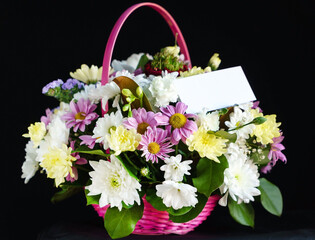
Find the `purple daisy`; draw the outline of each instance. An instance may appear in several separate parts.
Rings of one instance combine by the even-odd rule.
[[[160,128],[152,127],[154,128],[148,127],[145,133],[142,137],[138,147],[138,149],[143,151],[142,157],[143,156],[145,156],[146,160],[147,161],[151,160],[154,164],[154,162],[158,162],[158,158],[164,160],[164,159],[169,157],[168,153],[172,152],[175,150],[171,148],[173,146],[170,141],[170,137],[168,137],[168,131]]]
[[[188,137],[194,132],[198,129],[197,125],[194,121],[187,119],[190,118],[194,118],[197,116],[194,114],[185,114],[186,109],[187,111],[188,106],[181,102],[178,102],[175,107],[171,105],[166,106],[165,108],[160,108],[161,112],[166,116],[167,116],[167,122],[162,123],[166,125],[166,129],[170,132],[171,132],[171,140],[172,144],[176,145],[181,139],[184,143]]]
[[[286,163],[287,161],[286,157],[281,151],[285,149],[285,147],[280,143],[283,141],[284,137],[281,132],[281,135],[278,137],[273,138],[273,143],[271,144],[271,148],[269,153],[268,156],[269,160],[270,158],[270,162],[266,166],[261,169],[262,172],[266,174],[267,173],[271,170],[274,165],[275,167],[275,165],[279,159],[283,162]]]
[[[82,145],[86,145],[91,149],[93,149],[95,145],[96,141],[96,138],[94,138],[90,135],[81,135],[83,136],[79,136],[79,139],[83,141],[79,144]]]
[[[166,117],[160,113],[155,113],[151,111],[147,112],[144,108],[140,108],[138,109],[133,109],[132,112],[132,117],[127,118],[123,123],[126,128],[128,129],[132,129],[132,128],[136,129],[139,134],[143,135],[146,131],[149,126],[152,128],[162,124],[162,123],[167,121]]]
[[[90,124],[90,123],[98,117],[98,114],[94,112],[97,106],[96,104],[91,104],[90,100],[82,98],[76,103],[73,101],[70,102],[70,112],[67,113],[62,116],[62,119],[66,121],[66,126],[69,128],[73,127],[73,131],[76,132],[79,128],[83,133],[85,129],[85,126]]]

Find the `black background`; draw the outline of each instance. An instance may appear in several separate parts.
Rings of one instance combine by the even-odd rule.
[[[290,221],[295,213],[314,211],[314,116],[314,34],[315,28],[314,15],[315,1],[195,1],[156,1],[169,11],[178,23],[186,40],[193,65],[205,67],[211,55],[218,51],[222,60],[221,69],[241,65],[266,115],[276,113],[285,137],[284,143],[288,160],[286,165],[279,162],[267,178],[281,188],[284,199],[284,213],[282,218],[271,216],[256,203],[256,231],[264,227],[281,226]],[[3,234],[9,233],[9,239],[35,239],[37,234],[54,223],[62,221],[96,222],[103,225],[91,208],[85,206],[83,195],[77,196],[56,205],[50,204],[50,198],[54,192],[53,182],[38,172],[26,186],[21,178],[21,166],[24,160],[24,148],[27,140],[21,137],[31,123],[38,121],[47,107],[54,108],[58,102],[41,94],[42,87],[53,80],[60,78],[64,80],[70,77],[69,72],[79,68],[82,63],[101,65],[107,39],[115,22],[123,11],[137,1],[117,1],[10,1],[1,4],[0,36],[1,40],[1,99],[2,133],[1,186]],[[161,48],[174,43],[174,39],[166,23],[155,11],[149,8],[142,8],[133,13],[124,25],[116,43],[113,59],[125,59],[133,53],[146,52],[153,54]],[[210,218],[197,231],[215,231],[219,234],[226,229],[238,228],[242,231],[253,231],[235,223],[228,217],[228,210],[218,206]]]

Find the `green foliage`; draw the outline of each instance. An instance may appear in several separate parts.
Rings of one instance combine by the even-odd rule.
[[[76,152],[81,153],[85,153],[93,155],[97,155],[101,156],[106,157],[106,158],[110,156],[111,155],[106,153],[101,149],[91,149],[87,146],[86,145],[82,145],[80,146],[73,151],[71,152],[75,153]]]
[[[53,203],[57,203],[66,199],[74,195],[83,190],[84,189],[80,186],[70,185],[62,185],[61,188],[61,190],[55,193],[51,199],[52,204]]]
[[[174,222],[179,223],[183,223],[191,220],[197,217],[203,209],[205,206],[208,200],[208,199],[205,195],[198,193],[197,194],[198,203],[187,212],[185,214],[179,215],[169,215],[169,219]]]
[[[84,190],[87,203],[87,205],[96,204],[98,205],[99,203],[100,195],[94,195],[92,196],[88,195],[89,191],[89,190],[86,189]]]
[[[140,59],[136,68],[136,69],[141,68],[144,72],[144,66],[147,64],[149,60],[146,54],[143,54]]]
[[[262,166],[267,165],[269,161],[270,161],[268,157],[270,150],[269,148],[263,148],[263,149],[258,147],[256,150],[257,151],[252,151],[251,156],[251,158],[255,164]]]
[[[253,229],[254,225],[254,219],[255,215],[254,210],[251,204],[249,202],[248,204],[244,203],[245,202],[239,204],[230,197],[229,196],[228,205],[229,211],[234,220],[243,225],[252,227]]]
[[[161,198],[156,195],[156,191],[155,188],[149,188],[148,190],[147,188],[146,199],[155,209],[156,209],[160,211],[165,211],[169,208],[165,206]]]
[[[221,186],[224,180],[224,170],[228,167],[228,163],[227,160],[224,155],[223,155],[219,157],[220,163],[217,163],[207,158],[201,158],[198,163],[197,166],[197,172],[196,177],[191,180],[193,180],[193,184],[197,189],[198,191],[208,197],[212,194],[211,193]]]
[[[273,184],[269,181],[264,178],[260,178],[260,184],[259,189],[261,192],[260,200],[261,200],[262,205],[266,210],[272,214],[277,216],[281,216],[283,208],[283,202],[281,193],[278,187]]]
[[[115,239],[125,237],[132,233],[134,230],[137,222],[142,218],[144,206],[143,203],[140,206],[136,204],[133,206],[129,208],[122,208],[120,212],[117,207],[109,208],[107,209],[104,220],[104,225],[109,235],[112,239]]]

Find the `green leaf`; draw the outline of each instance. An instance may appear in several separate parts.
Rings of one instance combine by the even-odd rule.
[[[146,199],[146,200],[156,209],[160,211],[165,211],[169,208],[164,205],[162,198],[158,197],[156,194],[156,190],[153,188],[149,188],[148,190],[147,188]]]
[[[105,157],[109,157],[110,155],[111,154],[107,154],[102,151],[104,150],[98,149],[91,149],[86,146],[87,145],[83,145],[79,147],[73,151],[71,152],[85,153],[89,154],[102,156]]]
[[[98,205],[99,204],[99,200],[101,196],[102,195],[91,195],[93,196],[88,195],[89,191],[90,190],[85,189],[85,195],[87,203],[87,205],[96,204]]]
[[[219,130],[219,131],[213,133],[217,136],[225,139],[228,139],[230,142],[235,143],[235,142],[237,138],[237,134],[235,133],[232,134],[227,132],[223,130]]]
[[[196,207],[192,207],[191,210],[186,213],[182,215],[174,216],[176,215],[169,214],[169,219],[174,222],[179,223],[183,223],[191,220],[197,217],[203,209],[205,206],[208,200],[208,199],[205,195],[198,193],[197,194],[198,203],[194,206]]]
[[[136,69],[141,68],[143,71],[144,69],[145,64],[149,61],[148,56],[147,58],[146,54],[143,54],[141,57],[137,66]]]
[[[125,169],[130,175],[131,176],[137,180],[138,182],[139,180],[139,178],[137,176],[138,172],[137,168],[139,168],[133,164],[129,159],[127,155],[124,155],[128,158],[125,158],[121,156],[116,156],[120,161]]]
[[[83,190],[84,189],[80,186],[63,185],[65,186],[61,186],[61,191],[55,193],[51,199],[52,204],[53,203],[57,203],[70,197]]]
[[[176,210],[171,207],[167,209],[167,212],[172,215],[177,216],[183,215],[190,211],[192,208],[192,206],[188,207],[183,207],[180,209]]]
[[[192,179],[193,181],[193,185],[197,188],[198,192],[202,193],[206,196],[209,197],[213,191],[214,191],[219,187],[221,186],[224,180],[224,170],[228,167],[228,163],[227,160],[224,155],[223,155],[219,157],[220,163],[217,163],[207,158],[201,158],[198,163],[197,166],[197,177]]]
[[[133,207],[126,209],[127,208],[122,208],[120,212],[117,207],[109,208],[107,209],[104,220],[104,225],[109,235],[112,239],[115,239],[125,237],[131,234],[134,230],[137,222],[142,218],[144,206],[143,203],[140,206],[136,204],[135,203]]]
[[[260,178],[260,183],[259,190],[261,191],[261,195],[260,197],[262,205],[268,212],[277,216],[281,216],[283,208],[283,202],[281,193],[278,187],[273,184],[269,181],[264,178]]]
[[[258,125],[262,124],[267,121],[267,119],[263,117],[257,117],[253,119],[252,123],[256,125]]]
[[[229,211],[234,220],[243,225],[252,227],[253,229],[254,225],[254,219],[255,215],[254,210],[251,204],[250,203],[246,204],[244,202],[239,204],[231,198],[229,196],[228,205]]]
[[[255,164],[261,165],[263,166],[268,164],[270,160],[269,160],[268,156],[270,151],[270,148],[265,148],[260,150],[262,151],[260,152],[259,153],[260,149],[257,149],[254,153],[252,150],[251,158]]]

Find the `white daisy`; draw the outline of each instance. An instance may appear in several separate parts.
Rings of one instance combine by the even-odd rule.
[[[166,106],[171,102],[176,102],[178,98],[178,94],[175,86],[174,81],[178,75],[178,72],[167,73],[165,70],[162,74],[162,76],[158,76],[154,77],[149,88],[153,98],[155,99],[155,101],[154,105],[157,107],[161,107]]]
[[[89,66],[85,64],[82,64],[80,69],[75,69],[77,70],[73,73],[74,72],[70,72],[70,75],[71,77],[81,81],[88,84],[91,83],[96,83],[96,82],[101,80],[102,74],[102,67],[98,68],[97,66],[93,65],[89,68]]]
[[[220,122],[219,119],[219,115],[218,111],[214,111],[210,113],[207,113],[206,109],[202,109],[204,110],[196,116],[198,116],[196,122],[196,123],[198,127],[202,127],[206,130],[209,131],[218,131],[219,129]]]
[[[113,155],[110,156],[111,162],[102,160],[98,161],[89,161],[90,164],[94,170],[89,173],[91,178],[92,184],[86,187],[89,191],[88,195],[101,195],[99,202],[100,208],[110,204],[111,207],[117,207],[120,211],[122,208],[122,201],[127,205],[133,205],[135,201],[140,206],[140,198],[138,193],[141,189],[141,185],[135,178],[131,177],[125,169],[117,158]]]
[[[249,110],[243,111],[242,111],[240,107],[236,106],[235,106],[233,112],[229,115],[230,119],[229,121],[225,121],[225,125],[231,130],[240,127],[242,128],[240,128],[236,130],[230,131],[230,133],[236,133],[238,138],[241,138],[248,139],[250,135],[253,131],[255,127],[255,125],[254,124],[250,124],[246,126],[242,127],[240,126],[242,126],[250,122],[254,119],[250,111]]]
[[[105,150],[109,148],[109,144],[107,140],[106,136],[110,136],[110,129],[115,129],[122,124],[123,118],[124,117],[120,114],[122,113],[118,111],[116,113],[112,112],[111,114],[106,114],[101,118],[97,120],[95,128],[93,130],[93,136],[91,137],[95,138],[97,143],[102,143]]]
[[[260,195],[260,191],[256,188],[260,185],[259,179],[259,175],[258,168],[246,155],[239,151],[239,153],[232,154],[226,155],[228,160],[229,166],[224,172],[224,182],[220,188],[219,187],[221,194],[226,194],[220,199],[219,204],[226,207],[228,195],[230,195],[233,200],[239,203],[246,202],[244,203],[249,203],[250,201],[254,201],[254,196]]]
[[[37,155],[36,150],[38,148],[34,148],[33,142],[31,141],[30,141],[26,144],[25,151],[26,151],[25,160],[22,166],[22,174],[21,178],[25,178],[25,179],[24,183],[26,184],[35,174],[39,167],[39,165],[37,161],[36,160]]]
[[[101,95],[103,103],[105,103],[110,99],[114,98],[114,100],[112,106],[118,108],[120,111],[119,104],[121,90],[119,86],[114,82],[112,80],[112,82],[105,84],[107,85],[102,86]],[[105,107],[105,104],[102,106]]]
[[[197,194],[196,196],[197,189],[194,187],[188,184],[182,183],[178,183],[170,180],[166,180],[161,184],[156,185],[156,191],[157,189],[156,195],[162,198],[163,202],[167,207],[171,207],[176,210],[181,208],[184,207],[194,206],[198,203]]]
[[[189,175],[190,175],[189,170],[192,168],[188,165],[190,164],[194,161],[190,160],[188,160],[181,162],[182,158],[182,155],[178,154],[176,157],[172,156],[169,158],[165,158],[164,161],[166,164],[160,167],[161,170],[165,172],[164,175],[165,180],[180,181],[184,180],[183,179],[184,174]]]

